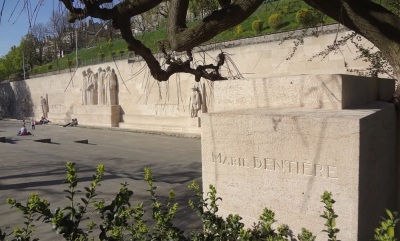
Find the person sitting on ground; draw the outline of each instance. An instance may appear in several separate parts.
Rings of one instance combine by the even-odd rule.
[[[74,118],[70,120],[72,121],[63,126],[64,127],[71,126],[71,127],[79,125],[78,124],[78,122],[76,118],[74,120]]]
[[[78,121],[76,117],[75,119],[71,119],[73,120],[71,126],[77,126],[78,125]]]
[[[50,121],[44,117],[42,117],[40,121],[39,120],[40,124],[46,124],[50,123]]]
[[[32,134],[27,130],[28,129],[24,126],[26,125],[22,125],[22,126],[20,130],[17,135],[19,136],[30,135]]]

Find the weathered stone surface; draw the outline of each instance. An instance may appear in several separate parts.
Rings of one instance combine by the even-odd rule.
[[[215,100],[214,107],[214,111],[221,111],[251,108],[284,108],[297,107],[319,109],[350,109],[362,106],[370,102],[380,100],[387,101],[391,99],[394,91],[394,80],[345,75],[296,75],[294,76],[288,76],[274,77],[259,79],[249,79],[238,81],[219,81],[214,91]]]
[[[114,127],[118,127],[121,119],[121,107],[118,105],[82,105],[77,107],[75,113],[73,116],[78,119],[78,124],[93,126]]]
[[[353,93],[359,97],[350,99],[348,107],[354,103],[361,108],[351,110],[343,109],[343,103],[337,100],[345,99],[341,93],[346,93],[345,86],[329,92],[341,97],[329,102],[330,98],[326,98],[323,106],[329,109],[314,109],[317,102],[314,98],[299,100],[299,95],[293,97],[289,94],[279,95],[272,94],[272,90],[281,91],[277,88],[264,90],[272,95],[257,95],[263,91],[253,87],[256,98],[251,97],[252,101],[240,102],[241,98],[235,99],[236,103],[230,102],[222,98],[233,95],[232,99],[238,97],[222,82],[215,84],[215,101],[220,104],[215,112],[203,116],[202,121],[203,188],[206,194],[209,184],[216,185],[218,196],[222,197],[219,208],[221,214],[239,213],[248,227],[258,220],[263,208],[267,207],[275,211],[278,222],[288,224],[296,236],[304,226],[319,236],[316,240],[326,240],[326,233],[321,232],[324,228],[324,221],[320,216],[323,210],[323,205],[320,201],[320,197],[324,191],[332,192],[335,200],[335,210],[338,215],[337,226],[341,231],[337,237],[341,240],[369,240],[386,207],[395,208],[396,196],[396,118],[393,104],[382,102],[373,102],[371,96],[378,96],[379,88],[374,87],[370,93]],[[298,80],[291,82],[299,87],[287,88],[287,82],[282,81],[282,94],[285,90],[293,94],[304,85],[304,81]],[[321,96],[327,95],[322,84],[312,89]],[[250,81],[256,84],[244,86],[260,86],[273,80]],[[357,84],[365,84],[355,78],[356,83],[348,84],[356,89]],[[287,97],[291,99],[296,107],[291,107]],[[269,102],[265,102],[264,96],[271,97]],[[361,86],[358,90],[371,90]],[[238,87],[244,81],[236,81]],[[305,103],[302,107],[296,106],[300,103]]]
[[[136,129],[154,131],[182,132],[200,134],[200,128],[192,126],[190,121],[183,119],[190,116],[189,104],[192,86],[200,89],[204,105],[199,113],[199,117],[208,110],[212,110],[214,103],[219,104],[212,99],[214,88],[212,82],[202,79],[199,83],[195,82],[193,76],[186,74],[173,75],[169,81],[159,83],[150,77],[148,71],[142,71],[145,64],[141,59],[135,57],[134,61],[129,62],[125,59],[112,62],[80,67],[76,70],[53,72],[54,75],[33,76],[26,80],[0,84],[0,104],[10,117],[15,118],[34,117],[39,120],[42,115],[40,96],[48,96],[48,118],[52,123],[63,125],[70,122],[72,118],[87,119],[89,123],[99,123],[104,126],[102,122],[110,123],[109,119],[103,120],[99,117],[82,116],[82,118],[76,116],[78,109],[82,105],[83,77],[82,73],[90,67],[94,71],[109,66],[117,71],[119,89],[118,103],[121,107],[122,128]],[[348,33],[343,27],[337,33],[337,25],[320,27],[319,37],[311,36],[311,30],[304,40],[304,44],[298,46],[296,53],[291,59],[287,60],[293,50],[293,40],[280,41],[283,37],[287,37],[287,33],[282,33],[203,46],[193,52],[195,60],[203,59],[207,63],[214,63],[216,57],[222,50],[227,53],[227,63],[221,70],[222,75],[231,77],[260,78],[308,74],[343,74],[348,73],[345,61],[349,68],[361,70],[369,65],[361,60],[354,60],[358,51],[351,45],[342,48],[339,54],[332,53],[323,60],[317,59],[308,61],[314,55],[332,43],[333,39],[342,37]],[[329,91],[337,89],[336,80],[328,83],[327,88],[319,90],[319,85],[305,85],[303,89],[299,89],[302,99],[309,101],[314,97],[317,102],[313,103],[317,109],[321,105],[329,105],[333,108],[340,108],[334,96],[330,96]],[[258,87],[257,92],[266,88],[267,98],[271,97],[273,82],[267,85]],[[246,92],[240,93],[239,89],[234,89],[232,93],[252,95],[249,88]],[[330,99],[320,104],[317,100],[322,96]],[[303,30],[294,33],[293,37],[302,35]],[[139,124],[143,119],[148,119],[149,123]],[[290,96],[286,102],[292,101],[295,96]],[[292,89],[289,84],[282,89]],[[316,87],[319,92],[314,92],[312,87]],[[172,119],[177,120],[174,124],[170,125]],[[275,89],[273,93],[282,93]],[[262,105],[264,100],[258,99]],[[88,111],[87,116],[94,113]],[[138,122],[136,117],[141,118]],[[246,85],[246,80],[242,84]]]

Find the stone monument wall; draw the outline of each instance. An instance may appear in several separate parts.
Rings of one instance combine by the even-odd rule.
[[[297,76],[275,77],[261,79],[226,81],[215,83],[214,90],[215,105],[213,111],[202,117],[202,131],[203,189],[206,194],[210,183],[216,187],[218,196],[222,198],[219,204],[219,211],[221,215],[240,214],[248,227],[257,221],[265,207],[272,209],[276,214],[275,218],[279,224],[288,224],[296,236],[304,226],[318,236],[317,240],[327,240],[327,235],[322,232],[325,220],[320,217],[323,211],[323,205],[320,201],[324,191],[332,192],[335,202],[334,209],[338,216],[336,224],[339,229],[338,240],[371,240],[385,208],[397,210],[398,157],[397,148],[397,119],[394,105],[389,102],[394,90],[394,80],[341,75],[301,75]]]
[[[36,77],[23,81],[1,84],[0,92],[5,94],[0,94],[0,104],[7,112],[8,117],[19,118],[33,116],[38,119],[43,115],[40,100],[41,96],[46,97],[48,102],[48,116],[53,122],[62,124],[68,122],[73,118],[77,118],[80,124],[87,125],[117,127],[144,130],[162,131],[169,132],[200,133],[201,115],[213,109],[213,83],[206,80],[196,83],[191,75],[181,74],[172,76],[168,82],[159,83],[150,76],[144,62],[136,58],[129,62],[125,60],[78,68],[77,71],[65,72],[58,74]],[[283,76],[303,74],[329,74],[346,73],[345,60],[351,68],[360,69],[366,67],[366,63],[360,60],[354,61],[356,51],[350,44],[336,53],[332,53],[322,60],[307,61],[314,55],[333,42],[335,38],[339,38],[349,33],[342,29],[336,37],[337,26],[329,26],[323,28],[319,37],[309,36],[304,39],[304,45],[299,46],[293,58],[286,60],[293,49],[293,40],[288,40],[282,43],[278,40],[286,34],[276,34],[205,46],[195,49],[195,63],[201,62],[214,63],[217,56],[222,49],[228,56],[227,65],[221,69],[224,76],[238,76],[235,65],[245,79],[273,76]],[[119,84],[118,103],[119,107],[94,107],[82,106],[82,94],[83,72],[90,68],[94,74],[98,72],[98,68],[106,69],[108,66],[115,71]],[[190,103],[191,90],[194,86],[198,88],[203,100],[202,108],[198,112],[198,117],[191,118]],[[177,57],[185,58],[185,56],[177,54]],[[202,48],[205,52],[199,52]]]

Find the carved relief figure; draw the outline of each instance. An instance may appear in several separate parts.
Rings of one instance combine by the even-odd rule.
[[[106,105],[110,105],[110,91],[109,87],[111,71],[111,68],[109,66],[106,68],[105,81],[105,103]]]
[[[202,100],[201,95],[198,89],[198,88],[193,87],[192,90],[192,92],[190,98],[190,102],[189,107],[192,119],[198,116],[198,112],[201,108],[202,104]]]
[[[82,105],[87,105],[88,100],[87,102],[88,90],[87,91],[88,87],[88,77],[86,72],[85,70],[81,73],[83,74],[83,78],[81,92],[82,97],[81,95],[81,101]]]
[[[97,89],[97,85],[95,77],[91,69],[89,67],[87,70],[87,75],[88,75],[87,79],[88,83],[87,88],[88,92],[87,99],[87,104],[90,105],[95,105],[97,102],[97,97],[96,93]]]
[[[46,99],[41,96],[41,106],[43,115],[42,116],[46,118],[47,118],[47,111],[48,113],[47,109],[48,111],[47,103]]]
[[[114,69],[112,69],[110,79],[110,100],[111,100],[110,104],[113,105],[118,105],[118,95],[119,89],[117,75],[115,73]]]
[[[97,80],[97,91],[98,99],[97,104],[100,105],[104,105],[105,103],[105,72],[101,67],[98,69],[98,73],[96,74]]]
[[[108,105],[118,105],[118,83],[117,76],[114,71],[108,66],[107,69],[105,77],[105,104]]]

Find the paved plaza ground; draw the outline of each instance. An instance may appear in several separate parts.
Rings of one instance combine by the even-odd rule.
[[[111,199],[119,189],[120,183],[127,182],[134,193],[131,203],[143,202],[148,203],[149,195],[147,191],[147,185],[143,180],[143,167],[149,167],[153,173],[160,198],[164,198],[172,187],[177,193],[176,201],[181,205],[176,221],[177,226],[187,229],[202,227],[195,214],[187,205],[187,201],[192,194],[187,187],[194,179],[201,185],[201,147],[199,138],[193,138],[151,134],[137,133],[115,129],[97,129],[81,127],[65,127],[54,125],[37,125],[35,130],[31,130],[30,124],[27,124],[28,130],[32,132],[34,136],[20,136],[16,135],[23,121],[11,120],[0,120],[0,136],[6,137],[6,143],[0,143],[0,161],[1,165],[0,178],[0,227],[23,225],[22,215],[15,209],[11,209],[6,202],[7,198],[12,197],[23,203],[30,193],[34,192],[49,200],[52,210],[68,203],[62,190],[67,189],[64,183],[66,169],[65,165],[67,161],[76,163],[80,180],[79,187],[89,186],[97,164],[105,164],[107,171],[100,189],[101,193],[98,198]],[[41,240],[62,240],[62,238],[51,232],[50,224],[38,225],[37,236]],[[43,143],[34,141],[46,138],[51,138],[51,143]],[[88,140],[88,144],[76,143],[81,140]]]

